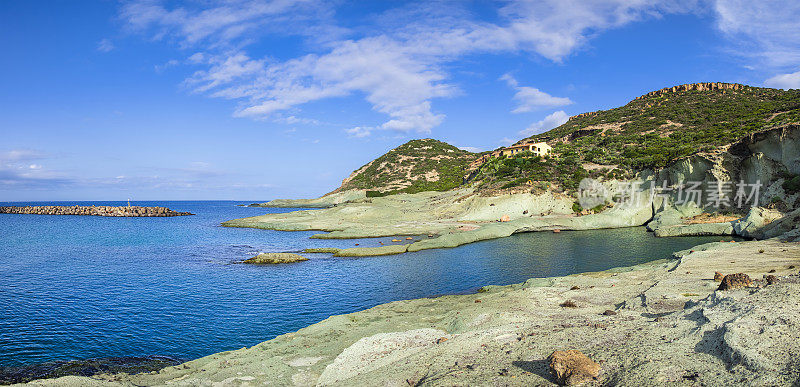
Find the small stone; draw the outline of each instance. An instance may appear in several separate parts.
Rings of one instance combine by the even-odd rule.
[[[481,303],[481,300],[479,299],[477,299],[473,302],[476,303]]]
[[[442,338],[437,339],[436,344],[440,344],[446,341],[448,341],[448,338],[444,337],[440,337]]]
[[[578,290],[581,288],[577,286],[573,286],[569,289],[572,290]]]
[[[577,306],[577,305],[574,301],[570,300],[567,300],[560,304],[561,307],[570,308],[576,308]]]
[[[504,215],[500,218],[500,222],[508,222],[510,221],[510,217],[506,214]]]
[[[743,288],[752,286],[752,281],[748,275],[743,273],[737,273],[735,274],[731,274],[724,276],[718,289],[719,290],[731,290]]]
[[[767,273],[775,273],[776,271],[776,269],[772,269]]]
[[[601,369],[600,365],[593,361],[581,352],[577,350],[565,350],[563,351],[555,351],[548,357],[550,371],[558,383],[562,385],[577,385],[597,378]]]
[[[618,313],[613,310],[610,310],[610,309],[603,312],[602,315],[608,316],[612,316],[617,314]]]
[[[772,285],[778,282],[778,278],[774,275],[765,275],[764,278],[767,284],[768,285]]]

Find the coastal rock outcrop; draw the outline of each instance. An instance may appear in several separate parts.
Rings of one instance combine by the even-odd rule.
[[[292,253],[261,253],[256,256],[243,261],[243,263],[252,264],[276,264],[291,263],[303,261],[308,261],[308,258]]]
[[[311,199],[277,199],[264,203],[255,203],[248,206],[253,207],[263,207],[286,208],[326,208],[333,207],[340,204],[361,200],[366,198],[366,190],[348,190],[328,194],[319,198]]]
[[[188,212],[178,212],[165,207],[116,206],[79,206],[12,206],[0,207],[0,214],[25,214],[48,215],[70,215],[93,216],[118,217],[168,217],[194,215]]]

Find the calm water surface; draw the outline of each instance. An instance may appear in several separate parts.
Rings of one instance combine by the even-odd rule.
[[[423,251],[396,256],[337,259],[325,254],[309,254],[310,261],[279,266],[256,266],[231,264],[260,252],[298,251],[310,247],[351,247],[357,242],[366,247],[391,238],[354,241],[307,239],[314,232],[287,232],[219,227],[224,220],[291,210],[236,207],[242,202],[220,201],[188,201],[184,202],[136,202],[144,206],[158,205],[198,214],[186,217],[160,218],[121,218],[0,214],[0,367],[49,361],[114,356],[161,355],[187,359],[252,345],[336,315],[357,311],[390,301],[472,291],[486,284],[502,285],[522,282],[528,278],[554,276],[626,266],[669,257],[672,252],[721,238],[715,237],[655,238],[641,228],[554,233],[530,233],[448,249]],[[8,203],[0,205],[124,205],[120,202],[49,202],[45,203]]]

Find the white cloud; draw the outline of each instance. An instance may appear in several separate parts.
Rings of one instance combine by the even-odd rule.
[[[233,0],[187,3],[169,10],[159,0],[137,0],[126,3],[122,8],[121,17],[128,22],[128,27],[135,31],[152,31],[155,39],[167,38],[179,41],[182,46],[187,47],[201,42],[215,46],[229,47],[232,43],[245,43],[261,35],[277,31],[288,34],[330,37],[341,36],[342,30],[325,23],[321,25],[319,21],[332,16],[329,3],[309,0]]]
[[[775,88],[788,89],[800,89],[800,71],[786,74],[780,74],[772,77],[768,79],[764,82],[766,86]]]
[[[717,27],[729,36],[734,45],[732,52],[738,55],[756,60],[760,66],[774,67],[795,66],[800,64],[800,41],[797,37],[797,31],[800,31],[800,2],[794,1],[762,0],[758,1],[740,0],[715,0],[714,7],[717,14]]]
[[[513,98],[518,102],[518,106],[511,113],[517,113],[530,112],[539,108],[550,108],[568,105],[574,103],[569,98],[552,96],[547,93],[543,92],[536,88],[531,87],[519,86],[517,81],[509,74],[505,74],[499,79],[506,81],[506,83],[517,91]]]
[[[559,126],[567,122],[570,117],[563,111],[556,111],[537,122],[532,124],[527,128],[519,132],[520,135],[529,136],[542,133]]]
[[[346,129],[345,131],[349,136],[357,138],[361,138],[369,136],[374,128],[366,127],[353,127],[355,128]]]
[[[235,99],[242,103],[235,116],[261,118],[283,111],[295,110],[307,103],[328,98],[363,95],[376,111],[386,115],[388,120],[379,124],[358,125],[348,131],[351,135],[366,136],[377,130],[428,133],[445,119],[444,115],[433,111],[432,100],[453,96],[459,88],[450,83],[446,65],[468,54],[522,52],[533,53],[559,63],[600,31],[668,13],[692,10],[695,1],[603,0],[584,2],[556,0],[511,2],[497,10],[496,23],[476,20],[457,3],[416,4],[391,10],[376,18],[378,24],[357,26],[358,38],[342,39],[351,32],[333,24],[331,3],[279,0],[238,0],[202,2],[204,9],[188,6],[169,9],[159,1],[141,0],[125,4],[121,13],[131,29],[150,34],[155,38],[176,41],[184,48],[199,47],[201,51],[191,56],[190,62],[203,64],[209,67],[196,73],[186,82],[195,90],[215,97]],[[251,55],[245,48],[266,33],[302,35],[316,39],[308,43],[310,53],[286,60]],[[539,106],[554,107],[571,103],[570,99],[551,96],[532,87],[519,87],[516,97],[520,104],[514,112],[530,111]]]
[[[34,150],[26,149],[14,149],[4,152],[0,153],[0,162],[21,162],[42,159],[47,157],[45,154]]]
[[[103,39],[98,43],[97,48],[97,50],[103,52],[108,52],[112,51],[115,47],[112,42],[108,39]]]
[[[180,64],[181,62],[175,59],[172,59],[160,65],[155,65],[154,68],[157,73],[160,73],[169,68],[174,67]]]

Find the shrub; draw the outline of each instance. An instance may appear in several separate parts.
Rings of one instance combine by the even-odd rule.
[[[785,180],[782,186],[785,192],[789,194],[793,194],[799,191],[800,191],[800,175],[797,175],[790,179]]]

